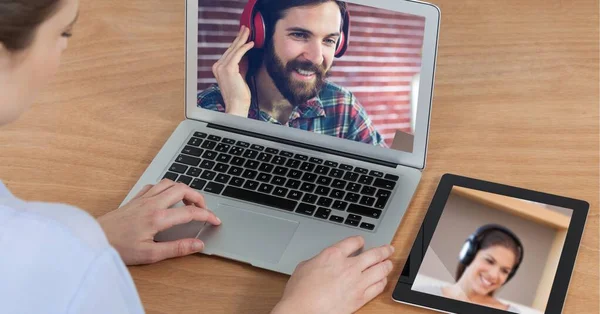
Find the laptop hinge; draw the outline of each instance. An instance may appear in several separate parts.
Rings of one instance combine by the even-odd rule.
[[[224,126],[211,123],[208,123],[207,127],[226,131],[249,136],[263,139],[284,144],[291,145],[308,149],[327,153],[363,161],[388,167],[395,168],[400,164],[380,160],[372,158],[349,153],[331,149],[321,147],[314,145],[303,143],[298,142],[290,140],[278,138],[270,135],[268,136],[266,135],[239,129]]]

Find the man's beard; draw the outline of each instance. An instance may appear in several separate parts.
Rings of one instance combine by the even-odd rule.
[[[290,61],[286,64],[276,55],[272,41],[266,46],[264,61],[268,73],[281,94],[295,107],[306,102],[310,99],[315,97],[319,93],[325,82],[326,72],[324,65],[316,65],[309,61],[302,61],[295,59]],[[311,81],[303,82],[292,77],[293,73],[297,69],[314,72],[315,78]]]

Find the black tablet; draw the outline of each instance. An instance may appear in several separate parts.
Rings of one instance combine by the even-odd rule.
[[[398,302],[449,313],[561,313],[583,231],[589,207],[588,202],[450,174],[445,174],[441,180],[393,293],[393,299]]]

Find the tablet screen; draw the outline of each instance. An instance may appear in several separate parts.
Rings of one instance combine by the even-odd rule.
[[[546,204],[458,186],[453,186],[442,211],[428,246],[424,249],[425,253],[411,288],[412,290],[516,313],[545,313],[573,212],[571,209]]]

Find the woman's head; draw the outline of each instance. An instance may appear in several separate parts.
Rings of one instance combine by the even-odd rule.
[[[501,230],[493,229],[483,233],[479,240],[478,248],[472,260],[467,264],[462,262],[458,265],[456,273],[456,279],[461,285],[466,287],[473,292],[483,295],[491,295],[511,277],[518,266],[522,253],[521,245],[509,234]]]
[[[29,107],[35,97],[57,71],[62,53],[66,48],[71,29],[78,13],[78,0],[1,0],[0,5],[0,125],[6,124],[15,120]]]

